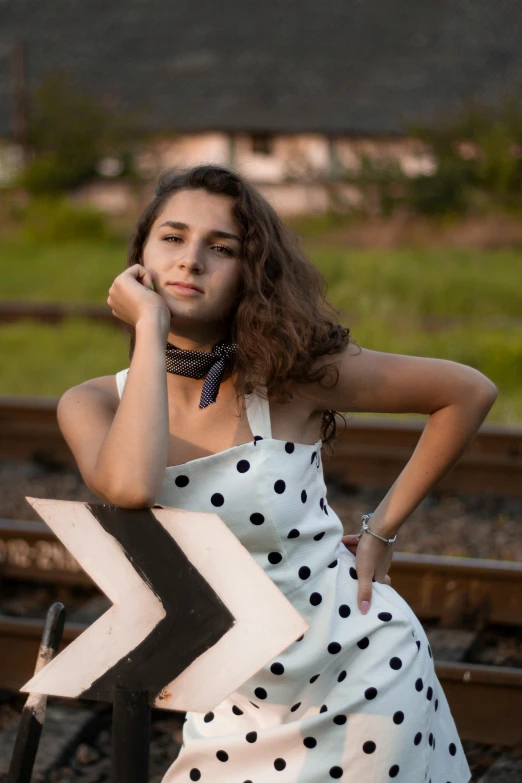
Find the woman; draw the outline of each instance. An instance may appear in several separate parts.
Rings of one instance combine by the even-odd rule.
[[[340,778],[375,783],[396,779],[408,783],[468,783],[471,774],[444,694],[436,677],[428,639],[412,610],[391,587],[388,573],[396,534],[403,522],[464,452],[498,395],[493,382],[475,369],[452,361],[381,353],[355,346],[324,296],[324,281],[266,201],[235,173],[209,164],[162,177],[154,199],[138,221],[125,270],[112,283],[107,301],[114,316],[126,323],[131,333],[130,367],[114,375],[93,379],[67,391],[60,400],[57,419],[87,485],[107,502],[131,509],[159,504],[218,514],[307,621],[311,628],[210,713],[187,712],[181,751],[162,782],[202,781],[230,783],[271,783],[275,780],[314,783]],[[371,525],[361,536],[343,536],[342,523],[327,503],[321,460],[322,448],[336,436],[336,410],[429,414],[428,421],[412,458],[371,516]]]

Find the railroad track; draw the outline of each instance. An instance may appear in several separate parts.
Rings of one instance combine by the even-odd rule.
[[[356,487],[369,485],[388,488],[395,480],[410,458],[424,429],[426,418],[386,419],[354,418],[350,420],[335,445],[335,454],[324,458],[325,479]],[[437,485],[437,489],[500,495],[506,497],[522,498],[522,426],[484,424],[460,460]],[[75,460],[60,432],[56,418],[57,398],[0,396],[0,458],[31,460],[59,468],[75,467]]]
[[[110,326],[122,329],[122,322],[114,317],[108,305],[78,304],[70,304],[57,302],[21,301],[0,301],[0,324],[12,323],[24,319],[36,320],[41,323],[55,324],[63,322],[68,317],[83,317],[92,320],[105,323]]]
[[[397,552],[394,557],[390,572],[393,587],[407,602],[425,626],[433,653],[436,671],[449,701],[462,739],[514,747],[522,742],[522,728],[519,717],[522,713],[522,668],[476,663],[485,639],[499,629],[508,634],[522,632],[522,563],[412,554]],[[20,522],[0,519],[0,579],[4,585],[37,583],[51,587],[91,588],[85,609],[75,607],[66,622],[62,648],[73,640],[110,605],[46,525],[40,522]],[[16,690],[31,677],[44,619],[6,616],[0,614],[0,688]],[[50,591],[49,604],[54,600]]]

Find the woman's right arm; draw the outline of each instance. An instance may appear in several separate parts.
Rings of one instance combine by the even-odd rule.
[[[170,322],[170,312],[162,298],[150,291],[151,296],[160,298],[165,309],[158,305],[157,300],[146,300],[147,307],[141,309],[135,323],[136,335],[135,348],[121,400],[115,406],[114,397],[91,380],[67,390],[59,400],[57,413],[60,429],[74,456],[85,483],[97,495],[109,503],[126,508],[140,508],[152,506],[162,483],[168,458],[169,422],[165,359],[165,348]],[[116,306],[112,313],[116,314],[122,310]],[[141,296],[141,292],[131,289],[135,295]],[[128,311],[124,320],[131,322]]]

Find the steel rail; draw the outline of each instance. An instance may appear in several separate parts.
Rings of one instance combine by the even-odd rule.
[[[426,421],[425,417],[406,419],[361,417],[348,419],[346,431],[341,429],[331,457],[327,452],[323,460],[326,479],[350,486],[367,486],[390,487],[410,458],[423,431]],[[457,463],[437,485],[436,489],[499,495],[506,497],[522,498],[522,426],[497,425],[486,423],[480,429],[473,441]],[[5,396],[0,398],[0,459],[31,460],[63,468],[76,468],[76,462],[58,427],[56,413],[58,397]]]

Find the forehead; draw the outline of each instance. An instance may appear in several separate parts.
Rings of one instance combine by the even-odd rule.
[[[196,190],[182,190],[172,195],[167,201],[155,221],[156,227],[165,221],[170,220],[185,223],[192,229],[205,230],[217,229],[237,233],[237,226],[233,214],[234,201],[233,197],[219,194],[212,194],[201,189]]]

